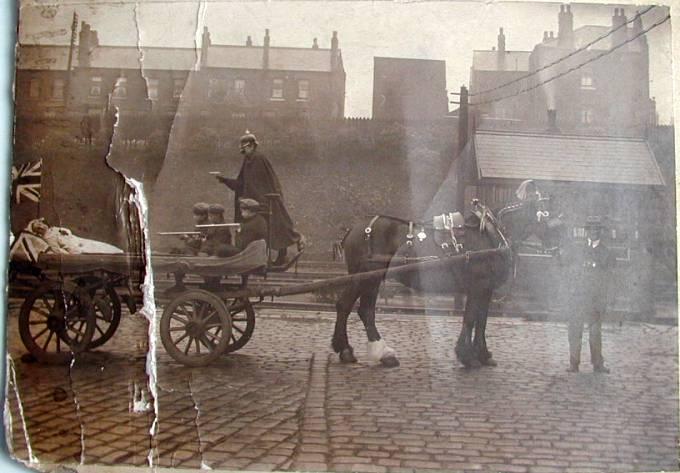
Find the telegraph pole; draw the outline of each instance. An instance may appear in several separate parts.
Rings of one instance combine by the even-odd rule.
[[[463,151],[468,141],[469,107],[468,100],[469,102],[468,91],[465,86],[461,86],[460,93],[459,112],[458,135],[458,150],[459,154]]]
[[[465,208],[465,193],[466,181],[468,174],[469,161],[464,154],[465,149],[469,139],[469,97],[467,88],[462,85],[460,91],[459,112],[458,135],[458,154],[456,166],[456,185],[455,208],[462,212]]]
[[[65,90],[65,94],[64,101],[65,109],[68,109],[70,99],[71,91],[71,75],[73,56],[76,40],[76,34],[78,22],[77,14],[74,10],[73,14],[73,18],[71,28],[71,37],[70,44],[67,67],[67,72]]]

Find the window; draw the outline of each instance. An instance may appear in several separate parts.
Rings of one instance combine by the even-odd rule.
[[[102,78],[97,76],[93,77],[91,77],[90,83],[89,96],[92,97],[97,97],[101,96],[102,92]]]
[[[231,116],[232,116],[232,119],[244,119],[246,118],[246,114],[242,112],[233,112]]]
[[[159,96],[159,79],[147,79],[147,93],[148,99],[153,100],[158,100]]]
[[[32,99],[36,99],[40,98],[40,80],[38,79],[33,79],[30,81],[29,90],[29,97]]]
[[[52,98],[56,100],[62,100],[64,99],[64,95],[65,81],[61,79],[56,79],[53,81],[52,88]]]
[[[274,100],[283,100],[283,79],[273,79],[272,86],[272,92],[271,99]]]
[[[185,80],[176,78],[173,82],[173,98],[177,98],[181,97],[184,87],[184,81]]]
[[[209,82],[208,94],[208,98],[212,99],[213,101],[220,102],[224,100],[225,90],[225,81],[220,79],[210,79]]]
[[[588,125],[593,123],[593,114],[592,110],[588,109],[584,109],[586,110],[582,110],[581,117],[582,124]]]
[[[299,80],[298,83],[298,100],[305,101],[309,99],[309,81],[307,80]]]
[[[593,84],[593,79],[591,75],[589,74],[583,74],[581,77],[581,89],[592,90],[596,89],[595,88]]]
[[[127,78],[122,77],[117,79],[113,93],[113,97],[118,98],[127,98]]]
[[[245,96],[245,92],[246,82],[244,79],[235,79],[234,82],[234,86],[233,88],[235,97],[236,96]]]

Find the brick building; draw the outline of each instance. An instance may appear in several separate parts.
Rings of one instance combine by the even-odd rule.
[[[67,46],[19,45],[16,81],[18,115],[34,117],[52,116],[67,109],[69,113],[97,115],[113,104],[124,114],[175,114],[181,97],[185,111],[229,117],[245,118],[303,116],[311,119],[326,118],[341,118],[344,113],[345,75],[337,32],[333,32],[330,49],[319,48],[316,40],[307,48],[272,47],[268,29],[261,46],[254,45],[250,37],[242,46],[212,44],[209,31],[204,29],[201,48],[122,47],[99,45],[97,33],[83,21],[74,48]]]
[[[517,81],[497,92],[507,95],[517,93],[526,83],[520,79],[529,73],[531,51],[514,51],[506,50],[506,38],[502,28],[500,28],[496,47],[491,50],[473,50],[473,63],[471,68],[470,85],[470,94],[475,94],[481,91],[487,91],[512,81]],[[521,121],[525,122],[527,118],[526,96],[519,95],[503,101],[479,105],[476,109],[477,113],[488,121],[511,122]],[[491,92],[477,98],[471,97],[471,102],[476,103],[491,99],[497,95]]]
[[[536,89],[505,100],[479,106],[479,120],[507,120],[524,129],[542,130],[557,126],[561,131],[577,133],[632,136],[641,136],[649,126],[655,123],[655,106],[649,95],[649,52],[645,35],[639,35],[643,31],[642,16],[637,16],[630,27],[623,9],[615,8],[611,26],[589,25],[574,29],[570,5],[561,5],[558,17],[558,34],[547,30],[542,41],[530,51],[505,51],[505,38],[502,28],[498,41],[498,48],[491,51],[475,51],[470,83],[471,103],[487,102],[538,85]],[[551,124],[547,112],[548,108],[557,112],[551,116],[557,121]],[[495,90],[490,90],[512,80],[516,80],[512,85]],[[548,79],[562,73],[566,73],[557,79],[540,85]]]
[[[372,117],[377,120],[393,120],[398,121],[421,120],[436,120],[444,118],[448,111],[448,101],[446,89],[446,68],[445,61],[437,60],[374,57],[374,76]]]

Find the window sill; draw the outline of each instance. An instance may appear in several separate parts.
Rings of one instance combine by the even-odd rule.
[[[284,98],[277,98],[274,97],[270,98],[270,101],[277,102],[284,102],[287,100]]]
[[[296,99],[296,102],[309,102],[309,99],[305,98],[300,98]]]

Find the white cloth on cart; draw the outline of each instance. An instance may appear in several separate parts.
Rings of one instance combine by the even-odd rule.
[[[31,221],[16,239],[10,249],[10,260],[26,260],[36,262],[40,253],[65,254],[121,254],[124,250],[104,242],[79,237],[73,234],[70,229],[62,227],[50,227],[41,219],[36,219]]]
[[[108,254],[118,254],[123,253],[123,250],[107,243],[95,240],[88,239],[76,236],[68,228],[60,227],[51,227],[46,232],[43,238],[47,241],[52,251],[56,253],[69,254],[99,254],[103,253]]]

